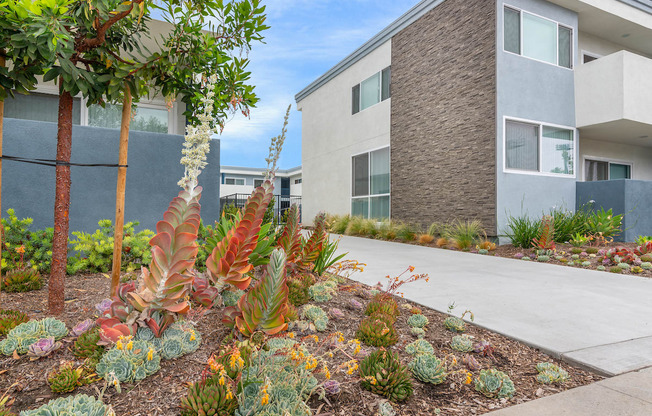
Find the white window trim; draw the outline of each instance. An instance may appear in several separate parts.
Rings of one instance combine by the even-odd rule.
[[[581,51],[580,60],[582,64],[585,64],[584,59],[583,59],[585,55],[591,57],[596,58],[594,59],[599,59],[603,57],[603,55],[602,55],[582,49]]]
[[[503,116],[503,135],[502,139],[503,153],[503,173],[517,174],[561,178],[576,179],[578,168],[576,163],[578,148],[578,141],[576,128],[568,126],[520,118],[507,116]],[[509,168],[506,165],[506,123],[509,121],[519,122],[539,126],[538,149],[538,165],[540,170],[542,165],[542,147],[543,143],[542,136],[544,126],[565,129],[572,131],[573,135],[573,150],[572,154],[573,168],[573,173],[572,175],[547,172],[524,170]]]
[[[246,186],[246,181],[244,178],[230,177],[225,176],[223,185],[232,186]],[[228,184],[226,183],[227,179],[232,179],[234,180],[234,183],[235,184]],[[240,185],[238,185],[235,181],[237,181],[237,180],[241,180],[244,182]]]
[[[622,160],[605,157],[601,157],[588,155],[582,155],[582,181],[586,182],[586,172],[584,171],[585,167],[586,159],[591,160],[603,162],[607,162],[609,164],[607,172],[610,177],[610,167],[611,163],[630,166],[630,179],[634,179],[634,162],[631,160]],[[611,180],[610,178],[606,180]]]
[[[260,181],[260,185],[257,186],[262,186],[264,182],[264,179],[253,179],[253,185],[255,189],[257,187],[256,184],[257,181]]]
[[[504,3],[502,11],[503,15],[503,26],[502,30],[503,36],[503,52],[549,65],[573,72],[576,65],[575,48],[575,41],[576,31],[573,27],[543,16],[525,10],[519,7]],[[524,13],[547,20],[554,23],[558,26],[555,39],[556,63],[552,63],[523,55],[523,23],[522,14]],[[504,30],[505,20],[505,9],[506,7],[519,12],[520,38],[520,49],[519,54],[505,50],[505,44]],[[559,65],[559,28],[560,26],[571,30],[571,68],[564,67]]]
[[[359,110],[358,112],[351,115],[354,116],[366,110],[376,106],[386,101],[391,100],[391,96],[384,100],[382,100],[382,84],[383,78],[382,74],[385,69],[392,65],[388,65],[379,71],[378,71],[367,77],[358,83],[353,86],[358,85],[360,90],[358,102]],[[366,108],[362,109],[362,83],[367,80],[371,78],[379,73],[378,98],[378,102]]]
[[[168,113],[168,134],[177,134],[178,122],[178,105],[175,101],[171,109],[168,108],[165,102],[158,100],[142,100],[134,105],[139,107],[166,110]],[[88,126],[89,119],[87,101],[81,94],[79,94],[73,98],[80,98],[81,101],[80,126]],[[42,84],[38,84],[33,92],[43,94],[59,96],[59,90],[56,85]]]
[[[357,153],[351,154],[349,158],[350,161],[349,166],[349,197],[350,195],[349,211],[350,215],[353,215],[352,210],[352,201],[355,199],[389,196],[389,208],[388,219],[391,219],[391,146],[387,145],[384,146],[377,147],[369,150]],[[371,180],[369,177],[368,186],[368,195],[362,196],[352,196],[353,190],[353,162],[352,164],[353,157],[365,154],[369,154],[375,151],[385,149],[385,148],[389,149],[389,156],[390,154],[389,163],[390,187],[390,193],[377,194],[371,195],[370,190],[371,184]],[[368,157],[368,172],[371,172],[371,157]],[[369,203],[368,207],[367,218],[369,218],[371,204]]]

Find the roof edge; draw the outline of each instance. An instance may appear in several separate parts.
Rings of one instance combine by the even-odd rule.
[[[295,101],[298,103],[309,95],[334,78],[345,70],[393,37],[397,33],[404,29],[429,11],[445,1],[446,0],[422,0],[401,16],[333,67],[295,95]],[[636,0],[627,0],[630,1],[638,1]]]
[[[646,12],[650,14],[652,14],[652,2],[649,0],[618,0],[621,2],[629,5],[633,7],[641,10]]]

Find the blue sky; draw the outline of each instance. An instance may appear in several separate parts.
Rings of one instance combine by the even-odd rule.
[[[264,32],[266,44],[255,44],[249,55],[251,62],[248,68],[252,73],[252,82],[260,99],[256,109],[252,110],[250,120],[238,115],[228,121],[221,137],[221,165],[264,167],[270,138],[279,135],[287,105],[292,104],[287,137],[280,161],[280,168],[287,169],[301,164],[301,113],[296,110],[294,95],[345,57],[413,6],[419,0],[269,0],[264,2],[267,6],[267,24],[272,27]]]

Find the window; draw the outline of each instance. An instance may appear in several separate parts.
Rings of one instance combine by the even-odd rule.
[[[165,109],[138,106],[130,123],[130,130],[163,133],[168,133],[168,111]],[[122,105],[107,104],[104,108],[99,105],[93,105],[88,108],[88,126],[112,128],[120,128],[121,124],[122,110]]]
[[[505,169],[528,172],[557,175],[574,176],[574,156],[575,150],[573,129],[511,120],[505,120]]]
[[[391,67],[388,67],[352,87],[352,114],[355,114],[391,97]]]
[[[294,182],[295,186],[297,184],[302,184],[302,178],[298,178],[300,179],[295,179]]]
[[[224,184],[229,185],[245,185],[245,180],[242,178],[225,178],[224,183]]]
[[[390,212],[390,160],[389,147],[357,155],[352,157],[352,191],[351,214],[354,216],[361,216],[365,218],[373,218],[378,219],[389,218]]]
[[[27,95],[16,93],[14,98],[6,97],[5,104],[4,117],[28,120],[51,122],[58,122],[58,107],[59,99],[58,95],[35,93]],[[72,121],[74,125],[79,125],[81,120],[81,100],[78,98],[73,98],[73,117]]]
[[[254,179],[254,188],[257,188],[263,185],[264,180],[260,179]]]
[[[631,174],[632,168],[631,164],[625,163],[617,163],[603,160],[585,159],[585,165],[584,173],[585,181],[615,180],[616,179],[631,179]]]
[[[573,58],[573,30],[556,22],[530,13],[509,7],[504,7],[504,50],[513,53],[566,68],[572,68]]]
[[[589,52],[582,52],[582,63],[586,64],[587,63],[594,61],[600,58],[602,56]]]

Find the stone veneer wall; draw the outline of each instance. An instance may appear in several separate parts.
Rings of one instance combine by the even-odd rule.
[[[480,219],[490,236],[496,236],[496,124],[496,6],[493,0],[447,0],[392,38],[391,159],[391,216],[395,219],[428,225],[435,221],[449,221],[453,219]]]

